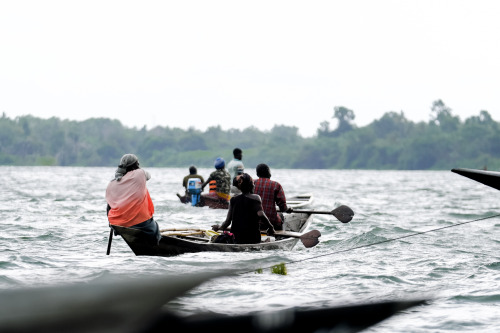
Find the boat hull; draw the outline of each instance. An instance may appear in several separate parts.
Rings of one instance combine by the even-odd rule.
[[[310,205],[313,201],[313,195],[310,193],[305,193],[307,194],[298,195],[287,198],[287,206],[293,208],[299,208]],[[202,196],[200,202],[194,207],[202,207],[206,206],[210,208],[217,209],[228,209],[228,202],[222,201],[216,201],[207,199]],[[177,194],[180,201],[185,204],[192,204],[188,197]]]
[[[230,244],[212,243],[207,240],[193,240],[178,236],[171,236],[163,235],[158,245],[152,244],[150,239],[141,231],[137,229],[117,226],[112,226],[115,231],[122,237],[136,256],[173,256],[186,253],[207,252],[244,252],[257,251],[280,250],[291,250],[297,243],[299,239],[291,237],[284,237],[278,240],[267,242],[263,242],[256,244]],[[312,220],[312,214],[291,214],[286,216],[285,221],[290,227],[291,231],[302,232],[308,228]]]
[[[293,208],[293,209],[308,206],[313,202],[314,198],[312,193],[304,193],[306,194],[298,195],[287,198],[287,206]]]
[[[500,190],[500,172],[482,170],[462,168],[456,168],[451,170],[453,172],[468,178],[472,179],[485,185],[489,186],[498,190]]]
[[[204,206],[214,209],[228,209],[229,205],[229,202],[224,200],[214,200],[208,199],[202,196],[201,195],[200,201],[193,207],[206,207]],[[191,204],[190,198],[185,196],[181,196],[178,194],[179,200],[180,198],[181,203],[187,204]]]

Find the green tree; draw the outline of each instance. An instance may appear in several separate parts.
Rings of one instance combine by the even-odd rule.
[[[353,111],[345,107],[341,106],[334,106],[334,113],[333,118],[337,120],[337,128],[335,129],[333,135],[338,136],[350,131],[355,127],[351,122],[355,119],[355,115]]]
[[[431,109],[431,121],[438,126],[444,131],[449,132],[457,130],[460,123],[459,116],[453,116],[451,108],[445,105],[443,101],[439,99],[433,102]]]
[[[261,131],[254,127],[224,130],[219,126],[209,128],[205,131],[165,127],[156,127],[150,130],[124,127],[119,121],[103,118],[93,118],[82,122],[63,120],[57,118],[43,119],[27,116],[10,119],[4,113],[0,118],[0,165],[115,166],[121,155],[125,153],[136,153],[144,166],[186,167],[192,164],[202,167],[212,168],[215,157],[221,156],[228,160],[232,158],[232,148],[243,148],[245,164],[250,173],[258,163],[267,163],[273,168],[438,169],[461,167],[500,169],[500,134],[499,125],[486,110],[482,110],[462,123],[440,99],[433,103],[430,122],[414,123],[406,119],[403,112],[388,112],[367,126],[359,128],[353,125],[354,112],[344,107],[336,107],[334,116],[339,124],[335,130],[330,130],[330,122],[321,123],[316,136],[306,139],[299,135],[297,127],[277,125],[268,131]]]
[[[317,130],[317,135],[319,138],[324,137],[330,137],[332,136],[332,132],[330,128],[330,122],[326,121],[324,121],[320,123],[320,127]]]
[[[375,133],[378,138],[384,138],[389,137],[394,139],[399,138],[403,138],[407,136],[412,128],[411,122],[406,119],[402,110],[400,113],[392,112],[388,112],[383,115],[379,120],[375,120],[369,127],[373,127]]]

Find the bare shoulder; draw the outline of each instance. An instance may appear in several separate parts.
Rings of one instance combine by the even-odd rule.
[[[246,198],[247,197],[251,199],[255,200],[259,202],[261,202],[261,197],[257,194],[252,193],[250,194],[246,194]]]

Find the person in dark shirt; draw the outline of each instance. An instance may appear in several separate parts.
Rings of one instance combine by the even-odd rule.
[[[221,225],[212,225],[213,231],[224,230],[231,226],[231,231],[234,235],[236,244],[253,244],[261,242],[261,225],[265,226],[268,235],[274,235],[275,231],[273,226],[264,212],[262,206],[261,198],[257,195],[253,193],[254,185],[253,178],[245,173],[236,177],[237,187],[241,190],[242,194],[231,198],[228,213],[225,222]]]
[[[199,178],[202,183],[204,182],[204,178],[200,175],[197,174],[197,168],[193,165],[189,167],[189,174],[184,177],[182,183],[182,184],[185,189],[185,191],[184,196],[181,196],[181,195],[177,193],[177,195],[181,201],[181,202],[186,203],[191,202],[191,194],[189,193],[187,188],[189,179],[194,178]]]
[[[188,184],[188,180],[192,178],[199,178],[203,184],[204,180],[204,178],[200,175],[197,174],[197,168],[194,166],[190,166],[189,169],[189,175],[185,176],[183,179],[183,180],[182,184],[185,189],[185,194],[186,196],[190,196],[188,191],[187,188]]]
[[[256,168],[256,173],[259,178],[255,182],[255,186],[254,193],[259,195],[262,200],[262,205],[265,213],[276,230],[282,230],[283,226],[283,218],[282,214],[278,213],[275,206],[278,206],[281,212],[291,213],[294,209],[287,207],[285,194],[280,183],[271,180],[271,172],[269,166],[265,164],[259,164]]]

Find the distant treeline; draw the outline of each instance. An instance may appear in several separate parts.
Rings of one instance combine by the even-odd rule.
[[[407,120],[402,112],[387,112],[379,119],[364,127],[357,127],[354,123],[355,115],[353,111],[343,106],[334,107],[333,126],[327,121],[320,124],[316,135],[310,138],[299,136],[297,127],[277,125],[267,132],[254,128],[222,130],[220,126],[210,127],[205,131],[164,127],[148,129],[126,128],[117,120],[95,118],[83,121],[61,120],[57,118],[43,119],[30,116],[24,116],[11,119],[4,113],[0,119],[0,165],[91,166],[116,166],[124,153],[135,153],[143,166],[156,167],[187,167],[193,164],[199,167],[213,167],[213,160],[218,156],[231,160],[233,147],[242,148],[244,162],[247,167],[253,168],[259,163],[267,163],[273,168],[338,169],[390,169],[407,170],[450,169],[456,167],[500,169],[500,128],[487,111],[482,111],[462,122],[440,99],[432,103],[429,121],[416,123]]]

